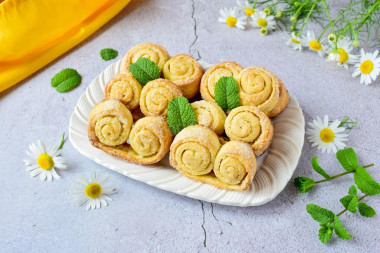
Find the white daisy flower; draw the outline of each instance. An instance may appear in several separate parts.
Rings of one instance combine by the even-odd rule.
[[[318,117],[312,122],[307,123],[312,128],[308,128],[306,132],[308,136],[307,139],[312,143],[312,147],[317,146],[323,152],[329,153],[332,151],[336,154],[337,150],[345,148],[346,145],[343,142],[348,140],[348,133],[343,133],[346,128],[338,126],[342,121],[336,120],[329,124],[328,116],[326,114],[323,121]]]
[[[358,75],[361,75],[360,83],[364,83],[366,85],[370,84],[377,79],[378,74],[379,76],[380,70],[380,57],[376,58],[379,52],[377,49],[373,54],[369,53],[364,53],[366,52],[362,49],[361,48],[360,53],[361,53],[359,63],[356,64],[355,67],[356,68],[352,76],[354,77]]]
[[[297,37],[295,33],[294,32],[290,35],[292,36],[287,40],[286,44],[293,47],[294,50],[300,50],[301,52],[302,48],[302,45],[300,37]]]
[[[271,31],[275,29],[276,27],[276,21],[274,20],[274,16],[270,15],[268,16],[262,11],[258,12],[257,12],[251,16],[252,22],[251,22],[254,27],[256,27],[260,28],[265,27],[269,30]]]
[[[324,41],[318,41],[313,31],[307,31],[307,35],[305,37],[303,34],[302,38],[302,42],[303,46],[307,47],[311,50],[318,52],[318,54],[322,57],[325,55],[328,48],[329,47],[322,42]]]
[[[221,9],[220,12],[221,17],[219,17],[218,21],[222,23],[226,23],[228,25],[232,27],[236,27],[239,29],[245,29],[245,27],[247,24],[246,20],[247,16],[237,17],[237,10],[233,8],[223,8],[225,9]]]
[[[37,143],[33,143],[29,145],[29,151],[25,151],[29,157],[23,160],[26,166],[26,171],[30,171],[31,177],[39,176],[42,181],[48,180],[49,182],[53,181],[53,178],[57,179],[60,177],[55,169],[65,170],[67,167],[65,164],[65,159],[60,156],[62,151],[60,148],[58,151],[58,147],[52,147],[47,149],[45,145],[42,141],[38,140]]]
[[[90,181],[82,175],[78,176],[78,181],[76,181],[76,184],[70,192],[78,197],[74,200],[74,204],[80,206],[86,203],[86,210],[99,208],[103,205],[104,206],[108,206],[107,201],[112,201],[112,199],[107,196],[116,192],[114,187],[106,185],[109,181],[109,176],[107,175],[101,176],[100,172],[95,173],[92,169]]]
[[[259,11],[258,9],[254,9],[253,6],[253,4],[246,0],[247,1],[237,1],[237,3],[239,7],[237,8],[240,12],[244,12],[247,17],[248,15],[248,17],[254,14],[258,11]]]
[[[330,52],[327,58],[328,61],[336,61],[338,65],[338,66],[342,66],[347,69],[348,69],[348,65],[352,65],[358,62],[358,57],[359,56],[350,54],[350,53],[353,49],[352,42],[348,37],[344,37],[344,38],[338,40],[337,43],[337,51],[334,51],[334,50]]]

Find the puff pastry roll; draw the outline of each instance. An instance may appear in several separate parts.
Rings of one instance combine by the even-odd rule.
[[[225,131],[227,136],[232,140],[238,140],[243,141],[249,143],[252,147],[254,151],[256,156],[259,156],[265,152],[268,148],[270,144],[273,137],[273,127],[271,122],[267,115],[256,107],[252,106],[241,106],[232,110],[226,119],[225,124]]]
[[[138,81],[131,75],[118,73],[117,72],[116,76],[111,79],[107,84],[105,88],[105,95],[106,99],[112,98],[121,100],[125,104],[129,110],[133,110],[138,107],[142,88]]]
[[[203,69],[193,57],[189,55],[184,54],[180,54],[173,57],[166,62],[163,68],[163,74],[164,78],[171,81],[177,85],[181,90],[184,96],[189,99],[195,96],[199,91],[200,80],[201,80],[203,73]]]
[[[145,116],[167,116],[168,106],[171,100],[177,97],[182,96],[181,90],[172,82],[165,79],[158,79],[151,81],[144,86],[141,93],[140,100],[140,108],[142,112]]]
[[[144,43],[135,46],[129,50],[122,60],[121,65],[121,72],[124,73],[129,73],[129,65],[130,65],[135,62],[139,59],[145,57],[151,60],[152,61],[162,70],[164,65],[166,62],[170,57],[166,49],[160,45],[151,43]]]
[[[215,92],[214,94],[215,86],[216,82],[222,77],[226,77],[233,76],[236,80],[239,74],[244,68],[235,62],[230,62],[226,61],[213,66],[206,71],[201,80],[200,90],[202,98],[207,101],[215,102]]]
[[[279,87],[278,78],[271,72],[263,68],[252,66],[244,69],[239,75],[237,81],[239,87],[240,103],[242,105],[251,105],[257,107],[264,112],[267,113],[274,109],[279,100]]]
[[[286,89],[284,84],[281,79],[278,78],[279,84],[279,92],[280,92],[279,96],[279,100],[275,107],[269,112],[266,114],[271,118],[272,118],[278,115],[285,110],[289,102],[289,95],[287,90]]]
[[[198,124],[206,126],[213,130],[217,135],[222,135],[224,132],[224,125],[226,117],[226,115],[220,106],[213,102],[210,102],[203,100],[199,101],[196,101],[191,104],[195,112]]]

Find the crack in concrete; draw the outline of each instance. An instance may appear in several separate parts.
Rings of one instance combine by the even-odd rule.
[[[194,0],[191,0],[192,4],[192,9],[191,18],[193,19],[194,23],[193,29],[194,31],[194,39],[189,48],[190,55],[192,52],[196,52],[197,56],[196,60],[200,60],[201,58],[199,51],[197,49],[193,48],[195,43],[196,43],[198,39],[197,30],[197,22],[194,16],[195,12],[195,5]]]
[[[219,224],[219,219],[217,219],[214,213],[214,207],[212,202],[211,204],[211,211],[214,218],[217,222],[219,227],[220,228],[222,232],[221,234],[223,234],[223,232]],[[228,221],[222,220],[224,222],[232,226],[232,223]]]
[[[201,226],[203,230],[204,234],[204,239],[203,244],[206,249],[207,245],[207,234],[206,230],[204,226],[205,222],[205,213],[204,206],[203,202],[199,200],[199,201],[201,204],[202,211],[203,217],[203,221]]]

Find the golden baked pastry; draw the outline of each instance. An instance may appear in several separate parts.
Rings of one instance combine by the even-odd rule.
[[[203,73],[203,69],[193,57],[189,55],[184,54],[180,54],[173,57],[166,62],[163,68],[163,74],[164,78],[171,81],[177,85],[181,90],[184,96],[189,99],[193,97],[199,93],[199,86]]]
[[[271,72],[263,68],[252,66],[244,69],[238,76],[237,81],[239,87],[240,103],[242,105],[249,105],[257,107],[264,112],[267,113],[274,109],[279,100],[279,87],[278,78]]]
[[[165,79],[158,79],[151,81],[144,86],[141,93],[140,98],[140,108],[142,112],[145,116],[167,116],[168,106],[171,100],[177,97],[182,96],[181,90],[172,82]]]
[[[232,140],[238,140],[246,142],[251,144],[256,156],[259,156],[265,152],[269,146],[271,142],[273,135],[273,127],[271,122],[267,115],[256,107],[252,106],[241,106],[232,110],[226,119],[225,124],[225,131],[227,136]]]
[[[279,100],[275,107],[269,112],[266,114],[271,118],[272,118],[278,115],[283,111],[285,110],[289,102],[289,96],[288,92],[285,87],[284,84],[281,79],[278,78],[279,84],[279,92],[280,92],[279,96]]]
[[[129,110],[132,110],[138,107],[140,98],[140,95],[142,88],[138,81],[131,75],[127,74],[117,73],[107,84],[105,88],[105,95],[106,99],[114,98],[115,99],[119,99],[126,105]]]
[[[195,112],[198,124],[206,126],[213,130],[217,135],[222,135],[224,132],[224,125],[226,117],[226,115],[220,106],[213,102],[210,102],[203,100],[199,101],[196,101],[191,104]]]
[[[215,95],[214,91],[216,82],[222,77],[226,77],[233,76],[236,80],[239,74],[244,68],[235,62],[230,62],[226,61],[213,66],[206,71],[201,80],[200,90],[202,98],[207,101],[215,102]]]
[[[168,53],[165,48],[160,45],[151,43],[144,43],[135,46],[129,50],[122,60],[121,65],[121,72],[124,73],[128,73],[129,71],[129,65],[130,65],[135,62],[139,59],[145,57],[151,60],[152,61],[162,70],[164,65],[166,62],[170,57]]]

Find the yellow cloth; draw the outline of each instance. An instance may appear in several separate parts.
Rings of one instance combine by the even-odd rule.
[[[107,22],[125,7],[131,0],[28,0],[6,0],[0,2],[0,92],[10,87],[25,78],[61,55],[81,42]]]

